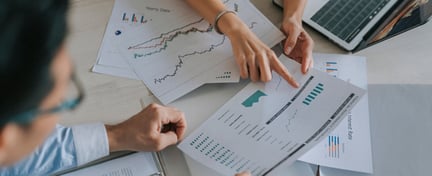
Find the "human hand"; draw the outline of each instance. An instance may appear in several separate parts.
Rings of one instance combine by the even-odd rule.
[[[313,67],[313,63],[312,52],[314,44],[312,39],[306,31],[302,27],[301,19],[293,18],[288,18],[284,19],[281,28],[283,32],[287,37],[284,43],[284,53],[291,58],[302,64],[302,68],[301,69],[303,73],[307,73],[309,68]]]
[[[244,79],[249,78],[253,81],[258,81],[260,80],[264,82],[270,81],[272,78],[271,70],[273,70],[280,75],[290,84],[295,87],[298,87],[298,84],[285,67],[279,60],[273,51],[265,44],[250,30],[248,26],[241,21],[235,14],[227,14],[222,16],[217,25],[222,32],[230,39],[233,48],[233,52],[235,56],[237,65],[238,65],[240,72],[240,76]]]
[[[151,104],[129,119],[117,125],[106,125],[107,132],[109,143],[110,152],[123,150],[142,151],[159,151],[170,145],[177,143],[181,139],[182,139],[186,130],[186,121],[183,113],[176,108],[166,107],[156,104]]]
[[[250,176],[252,175],[248,172],[240,172],[242,173],[238,173],[234,176]]]

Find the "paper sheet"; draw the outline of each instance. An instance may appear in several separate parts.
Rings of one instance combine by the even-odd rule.
[[[118,0],[115,1],[111,16],[106,29],[103,40],[101,44],[96,62],[92,69],[93,72],[100,73],[132,79],[139,79],[129,66],[129,65],[120,53],[120,52],[115,43],[118,38],[124,38],[123,34],[135,29],[146,28],[146,26],[151,25],[153,21],[144,20],[144,15],[149,11],[153,11],[156,9],[147,8],[144,1],[142,2],[138,2],[140,6],[136,6],[136,2],[129,0]],[[230,60],[231,64],[221,64],[212,69],[204,76],[200,76],[198,80],[206,80],[206,83],[238,82],[239,78],[239,75],[236,67],[231,65],[234,64],[234,60]],[[226,72],[231,72],[231,76],[226,76]],[[140,21],[142,17],[144,21]],[[141,7],[143,8],[136,8]]]
[[[197,82],[195,78],[207,72],[212,68],[221,63],[227,60],[233,60],[232,48],[229,39],[224,35],[217,34],[209,24],[201,17],[195,13],[187,4],[182,1],[172,0],[146,0],[148,1],[129,0],[135,3],[136,8],[141,7],[148,11],[143,18],[152,23],[144,28],[134,29],[121,34],[125,37],[117,41],[120,50],[137,75],[163,104],[167,104],[202,85],[207,81]],[[237,14],[254,33],[267,45],[272,46],[276,44],[283,39],[283,34],[269,21],[248,1],[225,0],[224,2],[227,8],[237,12]],[[231,76],[232,72],[223,70],[222,76]]]
[[[139,152],[141,153],[136,153],[119,158],[108,161],[92,166],[82,169],[69,173],[62,175],[65,176],[81,176],[85,175],[92,176],[153,176],[160,175],[157,173],[160,173],[151,153],[147,152]]]
[[[230,60],[227,60],[211,69],[207,72],[194,79],[198,82],[213,83],[235,83],[239,81],[239,74],[234,59]],[[92,69],[93,72],[111,75],[130,79],[134,79],[139,80],[134,71],[130,67],[125,68],[107,65],[95,64]],[[231,74],[227,75],[227,73],[228,72]]]
[[[233,175],[237,172],[248,170],[254,175],[265,175],[281,164],[286,162],[291,163],[316,144],[328,134],[347,114],[364,94],[364,90],[312,68],[306,76],[301,73],[299,64],[281,55],[281,59],[301,85],[299,89],[294,89],[274,73],[272,81],[266,84],[262,83],[250,83],[222,107],[197,129],[181,142],[178,147],[189,156],[224,175]]]
[[[367,173],[361,172],[357,172],[345,170],[338,169],[334,168],[324,167],[320,167],[320,168],[319,172],[320,176],[372,176],[372,175]]]
[[[299,160],[313,164],[342,169],[368,173],[372,173],[372,155],[369,116],[368,97],[366,94],[359,102],[344,119],[333,132],[328,135],[325,139],[312,149],[299,158]],[[351,83],[363,89],[367,89],[367,77],[366,58],[358,56],[348,55],[324,54],[315,54],[314,56],[315,68],[336,77]]]
[[[239,82],[239,72],[236,65],[229,40],[223,35],[216,34],[207,22],[200,17],[182,1],[170,0],[116,0],[99,52],[97,61],[91,71],[133,79],[141,79],[163,104],[167,104],[202,85],[206,83]],[[248,1],[224,0],[225,5],[238,13],[239,17],[243,19],[262,41],[271,47],[284,38],[283,34],[270,22]],[[127,62],[125,57],[130,58]]]

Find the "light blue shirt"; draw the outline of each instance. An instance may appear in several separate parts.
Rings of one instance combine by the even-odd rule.
[[[59,171],[71,168],[85,164],[89,162],[108,155],[109,153],[109,146],[105,126],[100,123],[96,123],[92,124],[87,124],[68,127],[57,125],[54,131],[43,144],[33,153],[31,155],[15,165],[10,167],[0,168],[0,176],[25,176],[29,175],[36,176],[44,176],[52,174]]]

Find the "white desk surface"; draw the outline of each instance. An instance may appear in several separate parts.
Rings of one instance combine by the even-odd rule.
[[[150,98],[149,93],[141,81],[132,80],[94,73],[90,71],[95,62],[107,22],[110,16],[114,0],[72,0],[69,19],[70,31],[66,42],[70,53],[75,63],[77,75],[84,85],[87,96],[82,105],[74,112],[61,119],[61,123],[67,125],[90,122],[117,123],[130,117],[141,109],[140,98]],[[432,50],[432,21],[422,26],[354,54],[367,57],[368,77],[369,84],[432,84]],[[183,97],[171,105],[179,108],[184,111],[187,117],[189,127],[187,133],[194,129],[246,84],[247,80],[237,84],[220,84],[206,85]],[[307,27],[305,27],[315,41],[314,52],[333,53],[347,53],[321,35]],[[279,25],[282,18],[282,10],[272,4],[271,0],[251,0],[274,24]]]

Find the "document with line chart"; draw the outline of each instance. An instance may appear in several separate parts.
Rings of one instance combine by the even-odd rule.
[[[223,175],[231,175],[244,170],[248,170],[255,176],[268,174],[282,164],[290,164],[328,135],[357,103],[365,93],[365,90],[322,72],[312,69],[305,76],[301,73],[299,64],[292,60],[282,55],[281,60],[292,73],[301,86],[296,89],[291,87],[281,78],[276,73],[270,83],[250,83],[182,141],[178,146],[183,152],[199,162],[219,172]]]
[[[147,20],[151,20],[153,23],[145,28],[138,28],[128,31],[117,43],[121,53],[127,61],[136,74],[145,84],[150,90],[163,104],[167,104],[206,83],[205,80],[197,83],[196,78],[208,72],[216,66],[229,60],[234,60],[231,44],[228,37],[216,33],[211,25],[198,15],[183,1],[171,0],[148,0],[142,2],[149,11],[157,11],[157,15],[151,16],[147,16]],[[233,10],[245,23],[263,42],[269,46],[274,46],[284,38],[283,34],[248,1],[226,0],[224,2],[227,8]],[[230,76],[231,72],[224,72],[224,76]],[[137,1],[136,3],[137,7],[141,3]]]
[[[124,39],[126,34],[135,29],[141,29],[145,30],[148,26],[154,25],[158,25],[161,21],[152,20],[151,16],[167,14],[167,9],[155,5],[155,1],[151,2],[142,0],[115,0],[110,19],[108,22],[102,42],[98,53],[97,60],[92,69],[93,72],[105,74],[132,79],[139,79],[120,52],[117,46],[116,41]],[[228,60],[214,67],[205,74],[193,79],[197,82],[202,82],[204,79],[206,83],[220,83],[239,82],[239,74],[233,58],[232,60]]]

